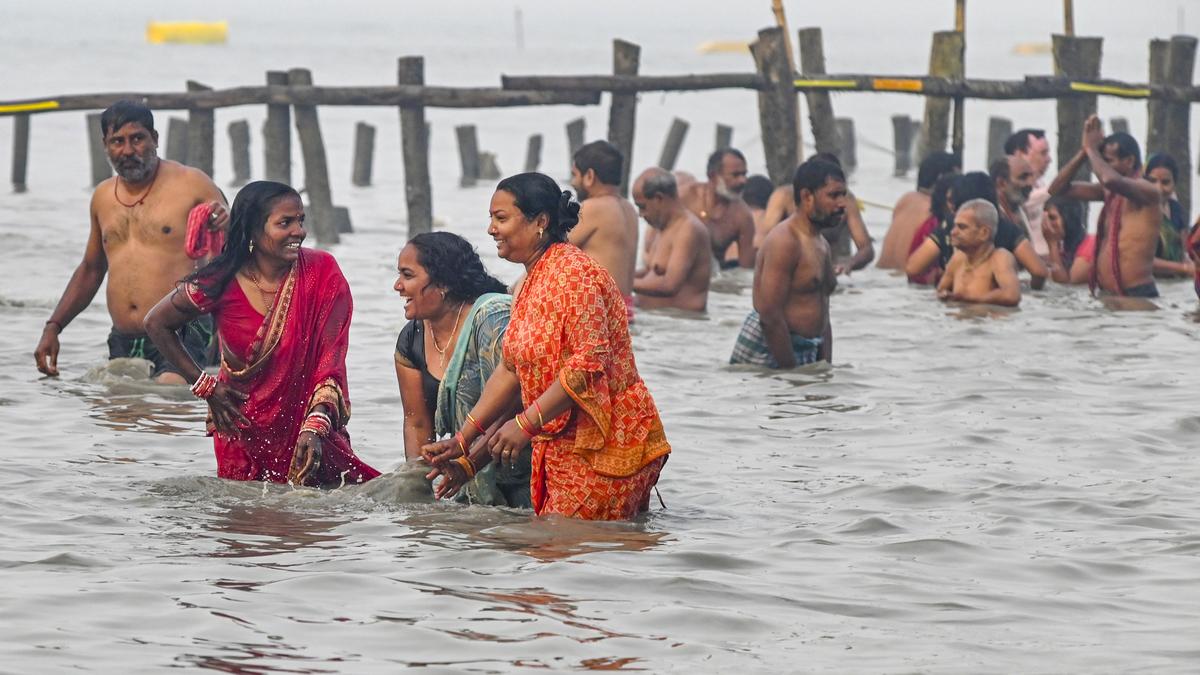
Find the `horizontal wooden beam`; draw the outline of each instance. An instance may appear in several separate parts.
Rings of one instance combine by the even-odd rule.
[[[544,76],[517,76],[501,75],[502,87],[506,89],[553,91],[604,91],[626,93],[649,91],[694,91],[716,89],[740,88],[757,90],[764,88],[765,83],[762,77],[756,73],[717,73],[711,74],[664,76],[622,75]]]
[[[1160,85],[1133,84],[1112,80],[1075,81],[1068,78],[1045,76],[1029,76],[1022,80],[995,80],[973,79],[955,80],[930,76],[868,75],[849,74],[845,75],[825,75],[818,77],[796,77],[794,84],[799,91],[817,90],[902,93],[926,96],[1006,100],[1052,99],[1075,96],[1102,95],[1135,99],[1153,98],[1181,102],[1200,102],[1200,87],[1184,87]]]

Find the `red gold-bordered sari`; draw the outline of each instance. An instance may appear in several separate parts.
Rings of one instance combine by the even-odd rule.
[[[526,407],[558,380],[576,404],[567,412],[549,421],[533,442],[531,494],[537,514],[555,513],[578,518],[604,520],[629,519],[647,508],[650,493],[670,449],[655,405],[636,368],[629,332],[625,304],[610,274],[573,244],[553,244],[533,266],[514,304],[503,348],[505,361],[518,377]]]
[[[222,362],[218,380],[250,396],[241,409],[252,425],[237,438],[214,435],[219,478],[285,482],[301,425],[308,412],[318,403],[325,403],[332,414],[334,430],[322,443],[322,461],[312,483],[325,486],[363,482],[380,474],[354,455],[345,426],[351,412],[347,394],[345,361],[353,302],[349,288],[333,256],[324,252],[303,248],[265,317],[251,305],[236,279],[229,282],[219,299],[209,298],[194,282],[184,286],[185,293],[201,312],[213,313],[222,348]]]

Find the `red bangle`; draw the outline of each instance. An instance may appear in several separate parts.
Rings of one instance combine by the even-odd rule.
[[[218,383],[217,378],[207,372],[202,371],[200,375],[196,380],[191,387],[191,392],[199,398],[206,400],[212,396]]]
[[[545,427],[545,423],[543,415],[542,409],[538,400],[534,398],[533,405],[538,415],[539,419],[539,424],[538,429],[540,430]]]
[[[485,430],[475,418],[469,413],[467,413],[465,418],[467,422],[471,424],[478,432],[480,436],[485,435]]]
[[[455,434],[453,438],[458,444],[460,448],[464,455],[468,454],[467,453],[467,449],[465,441],[465,437],[460,431]]]

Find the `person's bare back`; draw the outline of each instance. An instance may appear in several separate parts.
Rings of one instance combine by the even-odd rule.
[[[892,220],[884,238],[876,267],[886,269],[903,269],[907,260],[913,237],[930,214],[931,199],[929,195],[918,191],[912,191],[901,196],[894,206]]]
[[[646,261],[647,273],[635,282],[638,306],[645,309],[674,308],[692,311],[705,311],[714,261],[710,253],[709,229],[691,212],[683,209],[658,235],[652,254]]]
[[[628,296],[632,294],[634,274],[637,260],[638,218],[637,211],[629,201],[614,194],[610,195],[590,196],[582,201],[578,225],[569,233],[569,239],[610,272],[622,294]]]

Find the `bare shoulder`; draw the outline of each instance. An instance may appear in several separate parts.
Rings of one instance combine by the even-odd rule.
[[[946,271],[947,273],[961,265],[965,259],[965,254],[959,250],[955,250],[951,257],[947,263]]]
[[[106,208],[111,207],[114,203],[114,190],[118,178],[114,174],[97,185],[92,195],[90,203],[90,208],[93,215]]]
[[[798,237],[791,227],[787,226],[789,220],[785,220],[780,223],[781,227],[773,227],[764,237],[760,247],[764,254],[764,257],[769,256],[773,258],[796,259],[800,256],[801,243]]]
[[[994,250],[989,262],[994,270],[1005,270],[1010,269],[1015,270],[1017,267],[1017,261],[1014,255],[1009,250],[1002,248],[998,248]],[[954,253],[957,257],[958,252]]]
[[[689,211],[685,215],[688,226],[689,238],[697,239],[703,242],[707,247],[711,240],[711,235],[709,229],[699,217]]]

